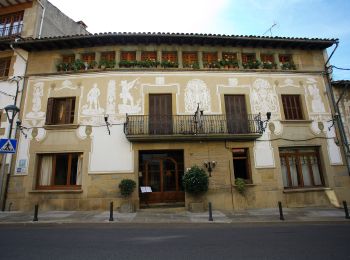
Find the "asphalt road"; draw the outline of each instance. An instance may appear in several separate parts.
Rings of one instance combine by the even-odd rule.
[[[247,224],[243,225],[231,224],[118,224],[50,224],[0,225],[0,259],[121,259],[221,259],[350,259],[350,224],[343,223],[323,224],[325,223],[301,224],[282,223],[278,224]]]

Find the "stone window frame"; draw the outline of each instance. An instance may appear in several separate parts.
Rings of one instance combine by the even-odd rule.
[[[46,125],[63,125],[72,124],[74,123],[76,102],[76,98],[75,96],[73,97],[54,97],[48,98],[47,109],[45,124]],[[58,105],[64,100],[65,106],[61,106],[65,110],[62,113],[63,119],[59,121],[56,119],[58,113],[60,113]]]
[[[325,182],[322,170],[321,162],[320,157],[320,151],[319,147],[284,147],[279,149],[280,162],[281,166],[281,172],[283,181],[284,189],[312,188],[325,186]],[[312,160],[317,162],[316,164],[318,172],[318,176],[314,175],[315,170],[312,166]],[[311,185],[305,185],[305,178],[304,174],[308,174],[310,179]],[[290,161],[294,164],[296,172],[293,173],[291,167]],[[307,167],[303,169],[302,163],[306,164],[305,163],[306,160]],[[294,176],[294,183],[296,178],[297,185],[293,185],[293,178]],[[320,184],[316,184],[316,177],[318,178],[317,182]],[[283,166],[287,167],[284,171]],[[284,173],[287,176],[283,176]]]
[[[37,154],[37,158],[36,185],[36,190],[80,190],[82,185],[81,184],[81,175],[83,174],[82,170],[83,158],[83,152],[70,152],[66,153],[59,152],[55,153],[41,153]],[[41,172],[42,168],[43,158],[45,157],[52,157],[51,164],[52,165],[48,165],[47,169],[51,167],[51,171],[49,174],[49,180],[47,184],[42,184],[43,173]],[[58,185],[56,175],[57,177],[58,167],[62,167],[62,162],[66,171],[62,174],[66,175],[65,184],[59,184]],[[75,176],[72,176],[72,170],[74,170],[74,165],[76,168]],[[78,172],[80,170],[80,178],[78,181]],[[61,157],[60,163],[57,163],[59,157]],[[75,161],[73,157],[76,156],[76,160]],[[66,161],[64,157],[68,157]],[[71,184],[74,180],[75,184]],[[76,184],[79,180],[80,184]]]

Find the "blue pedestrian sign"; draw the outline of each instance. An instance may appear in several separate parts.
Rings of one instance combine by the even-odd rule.
[[[15,139],[0,139],[0,153],[16,153],[17,140]]]

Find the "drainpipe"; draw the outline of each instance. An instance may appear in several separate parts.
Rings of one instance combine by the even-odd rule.
[[[350,174],[350,167],[349,158],[350,152],[348,143],[345,132],[343,123],[341,117],[340,111],[338,106],[339,102],[342,97],[342,94],[336,103],[333,90],[332,88],[329,70],[330,66],[327,65],[331,58],[335,52],[339,44],[339,40],[338,39],[334,41],[336,45],[334,49],[329,57],[325,63],[325,73],[328,85],[328,90],[330,94],[330,98],[334,111],[333,121],[334,119],[335,121],[340,134],[342,146],[343,151],[345,156],[346,164],[348,171],[349,176]]]
[[[39,0],[37,0],[37,1],[43,9],[42,15],[41,18],[39,33],[38,38],[40,39],[41,37],[43,22],[45,15],[46,8],[45,7],[41,1]]]

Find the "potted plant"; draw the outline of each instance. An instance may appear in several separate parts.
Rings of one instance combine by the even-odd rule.
[[[235,187],[238,192],[242,195],[245,193],[246,187],[246,183],[244,179],[240,178],[236,178],[235,181]]]
[[[120,61],[119,64],[120,67],[130,68],[135,66],[137,65],[137,61],[133,61],[123,60],[124,61]]]
[[[124,200],[123,201],[121,204],[120,209],[121,212],[134,212],[134,206],[130,198],[136,187],[136,183],[134,180],[128,179],[123,179],[120,183],[119,185],[120,193]]]
[[[115,60],[109,60],[111,61],[105,60],[100,60],[99,65],[99,66],[101,69],[110,68],[114,68],[116,63]]]
[[[71,69],[71,65],[69,63],[61,62],[56,65],[57,71],[69,71]]]
[[[296,70],[296,66],[292,61],[290,62],[286,62],[279,64],[281,65],[281,69],[284,70]]]
[[[168,60],[164,60],[160,63],[161,67],[166,68],[174,68],[178,67],[178,63]]]
[[[276,69],[276,63],[270,62],[272,61],[268,61],[266,62],[262,62],[262,68],[265,69]]]
[[[261,62],[258,60],[252,60],[242,63],[243,68],[248,69],[258,69],[260,66]]]
[[[75,71],[81,70],[85,68],[85,65],[83,61],[79,59],[75,60],[71,65],[71,68]]]
[[[193,166],[184,174],[183,179],[183,185],[185,192],[192,196],[193,202],[189,202],[189,208],[190,210],[195,212],[204,211],[204,204],[203,200],[202,195],[208,191],[209,183],[209,178],[205,171],[201,168],[200,169],[197,165]]]

